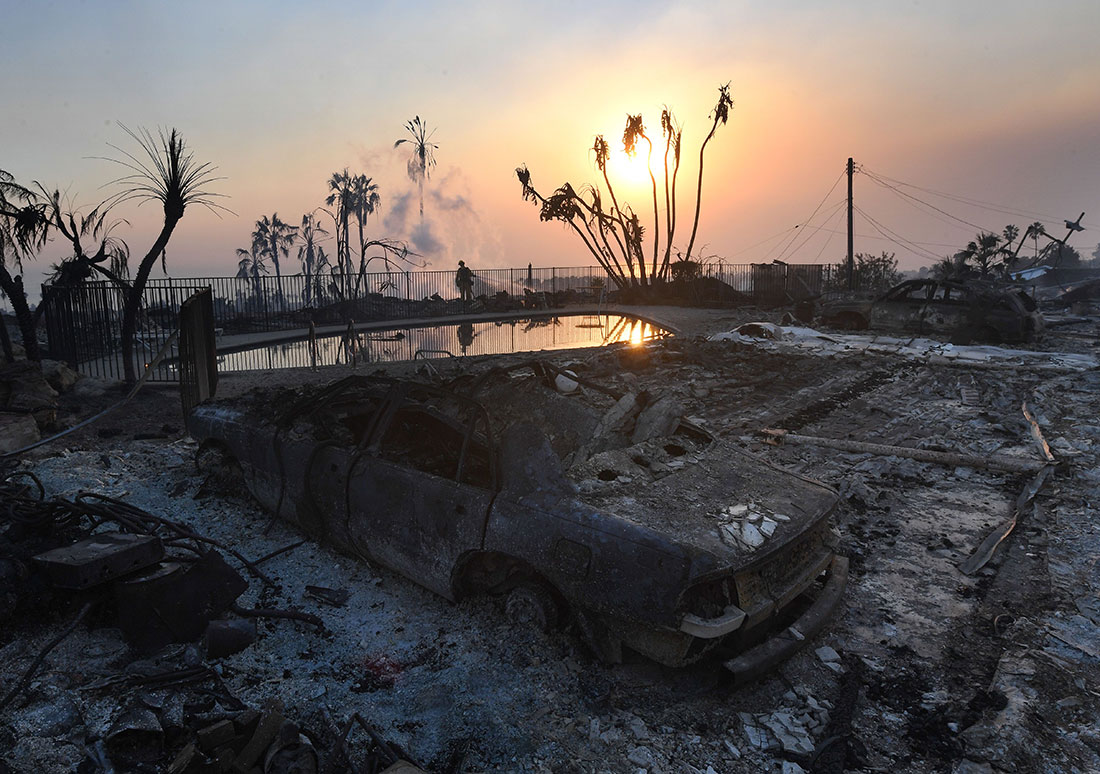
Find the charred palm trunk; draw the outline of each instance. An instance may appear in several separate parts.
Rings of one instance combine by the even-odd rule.
[[[361,287],[365,278],[366,260],[365,256],[366,246],[363,234],[363,230],[362,215],[357,219],[358,227],[358,232],[360,247],[360,257],[359,268],[355,287],[356,297],[359,297]]]
[[[0,315],[0,348],[2,348],[6,362],[11,363],[15,361],[14,353],[11,340],[7,329],[7,325]]]
[[[312,265],[313,263],[312,248],[311,246],[307,248],[306,259],[303,265],[305,278],[304,287],[304,302],[306,307],[311,306],[312,300],[312,284],[313,278]]]
[[[651,283],[655,282],[657,278],[658,268],[658,256],[660,237],[660,227],[658,203],[658,196],[656,180],[652,168],[652,163],[653,145],[648,136],[642,135],[648,144],[647,169],[651,178],[654,220],[654,227],[652,235],[653,243],[653,251],[652,266],[650,274]]]
[[[278,244],[273,238],[271,247],[272,251],[272,261],[276,272],[277,286],[277,305],[281,305],[284,297],[283,294],[283,288],[281,280],[281,270],[278,258]]]
[[[151,271],[157,260],[163,253],[172,234],[183,214],[184,208],[182,204],[177,207],[165,204],[165,220],[161,231],[153,245],[142,261],[132,284],[127,294],[124,308],[121,334],[124,375],[127,383],[136,382],[136,373],[133,359],[137,318],[142,302],[143,292]]]
[[[29,308],[21,275],[12,277],[6,266],[0,265],[0,287],[11,301],[13,309],[21,334],[26,358],[32,361],[40,361],[40,354],[38,349],[37,334],[33,315]],[[4,352],[9,361],[15,359],[5,325],[4,326]]]
[[[691,258],[693,246],[696,238],[701,208],[701,198],[703,182],[703,169],[705,148],[714,135],[719,121],[718,117],[716,116],[711,130],[700,147],[696,205],[693,226],[685,258],[686,261]]]

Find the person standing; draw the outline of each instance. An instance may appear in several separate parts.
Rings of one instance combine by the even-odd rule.
[[[458,261],[458,268],[455,275],[455,283],[460,292],[461,299],[464,303],[473,299],[472,291],[473,287],[474,274],[465,264],[463,260]]]

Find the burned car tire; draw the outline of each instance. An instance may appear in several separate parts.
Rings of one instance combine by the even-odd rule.
[[[553,593],[544,585],[532,582],[525,582],[516,586],[508,592],[505,602],[505,613],[510,622],[518,626],[533,628],[546,632],[557,629],[561,618],[559,605]]]
[[[839,328],[843,330],[863,330],[868,328],[868,321],[863,317],[856,313],[842,313],[836,316],[834,324]]]
[[[1002,338],[999,332],[994,328],[990,326],[986,326],[979,329],[973,338],[974,342],[993,345],[998,345],[1002,343]]]
[[[608,664],[618,664],[623,662],[623,644],[621,639],[609,630],[607,626],[595,612],[579,608],[575,608],[574,620],[585,642],[599,661]]]

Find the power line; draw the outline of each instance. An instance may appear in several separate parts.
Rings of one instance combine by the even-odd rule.
[[[873,228],[889,241],[921,257],[929,258],[933,260],[940,260],[938,256],[922,248],[918,245],[906,239],[896,232],[880,223],[876,220],[860,207],[854,205],[854,208],[870,222]],[[887,232],[894,237],[889,236]]]
[[[813,263],[818,263],[822,255],[831,242],[834,235],[841,232],[839,232],[832,229],[827,229],[829,236],[825,241],[821,249],[815,257]],[[839,208],[825,225],[827,225],[840,214]]]
[[[904,182],[879,173],[872,173],[885,180],[892,182],[904,187],[911,188],[947,198],[955,201],[995,212],[1022,217],[1029,217],[1056,223],[1063,219],[1051,215],[1024,210],[981,200],[927,188]]]
[[[838,176],[828,191],[806,221],[803,222],[803,226],[808,225],[813,219],[843,178],[846,173],[846,168]],[[776,260],[781,258],[788,250],[795,240],[798,234],[795,234],[787,245],[780,253]],[[765,255],[763,260],[767,260],[768,256],[772,253],[770,249],[769,252]]]
[[[800,225],[795,225],[773,235],[739,251],[731,254],[727,257],[733,257],[740,255],[764,244],[778,237],[784,236],[800,227]]]
[[[944,243],[915,240],[910,240],[913,244],[917,245],[937,247],[944,247],[957,249],[959,247],[958,243]],[[874,235],[855,233],[854,236],[866,239],[882,239],[883,237]],[[835,234],[846,234],[846,231],[831,231]],[[823,228],[822,231],[830,231]]]
[[[846,203],[846,199],[838,202],[826,211],[825,220],[819,225],[810,231],[798,245],[797,247],[793,247],[793,239],[792,242],[792,247],[784,254],[792,256],[800,250],[825,226],[830,222]],[[782,254],[774,260],[780,260],[785,256]]]
[[[896,186],[889,183],[879,178],[873,173],[861,168],[861,172],[880,185],[894,192],[904,200],[908,199],[919,203],[951,219],[964,224],[981,232],[993,230],[958,217],[938,207],[901,190]],[[911,205],[919,209],[917,205]]]

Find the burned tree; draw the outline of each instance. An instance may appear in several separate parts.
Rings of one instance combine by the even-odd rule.
[[[425,123],[417,115],[412,121],[408,121],[405,126],[411,137],[397,140],[394,144],[394,149],[407,142],[412,148],[412,153],[408,162],[407,169],[409,179],[418,184],[419,198],[419,211],[422,220],[424,215],[424,206],[423,189],[424,181],[430,177],[431,170],[435,167],[436,163],[433,153],[440,147],[431,141],[434,131],[428,131]]]
[[[33,315],[28,304],[22,277],[22,259],[34,253],[45,243],[50,226],[45,204],[34,191],[17,183],[10,173],[0,169],[0,289],[9,299],[21,331],[26,357],[31,360],[39,360]],[[0,322],[0,338],[5,356],[10,361],[15,358],[5,323]]]
[[[281,220],[276,212],[269,217],[265,215],[255,223],[255,229],[252,235],[253,250],[258,252],[262,258],[269,259],[275,269],[277,284],[277,303],[282,303],[283,293],[281,277],[280,254],[285,258],[289,258],[289,252],[297,237],[297,228]]]
[[[515,171],[521,183],[523,198],[540,206],[540,219],[544,221],[557,220],[568,225],[619,288],[645,288],[669,280],[676,225],[676,181],[681,161],[682,129],[667,106],[661,113],[661,128],[665,143],[663,158],[663,179],[665,206],[665,228],[661,229],[658,183],[652,166],[653,143],[645,128],[641,114],[628,115],[623,134],[623,149],[628,156],[635,156],[639,142],[644,140],[647,145],[646,164],[651,183],[653,211],[652,244],[648,251],[644,245],[646,229],[631,206],[625,200],[621,203],[609,176],[610,147],[602,135],[597,136],[591,149],[610,202],[605,204],[604,190],[599,183],[583,186],[579,193],[570,182],[565,183],[548,196],[541,194],[531,182],[531,173],[525,165]],[[726,124],[732,104],[728,83],[719,87],[719,98],[711,114],[712,126],[700,148],[700,162],[694,222],[687,250],[681,257],[690,260],[697,233],[701,206],[703,161],[706,148],[720,124]],[[674,157],[671,175],[669,171],[669,153]],[[647,269],[647,254],[651,261]]]
[[[156,138],[146,128],[135,132],[123,126],[123,130],[138,143],[143,153],[135,155],[112,145],[124,158],[107,159],[126,167],[131,172],[114,181],[124,187],[111,203],[116,204],[130,200],[160,202],[163,210],[163,224],[153,244],[142,259],[127,294],[123,312],[122,338],[123,363],[126,381],[132,382],[136,379],[133,356],[137,319],[144,289],[152,269],[158,258],[165,263],[167,244],[189,205],[200,205],[216,213],[228,210],[214,200],[225,195],[209,192],[209,185],[220,179],[214,175],[215,167],[209,162],[198,162],[177,129],[161,130]]]
[[[305,280],[305,285],[303,291],[303,303],[309,307],[313,302],[314,297],[313,284],[322,267],[328,265],[328,260],[323,248],[319,243],[323,237],[328,237],[328,232],[317,223],[314,213],[307,213],[302,216],[302,221],[298,228],[298,235],[299,243],[297,257],[301,264]]]

